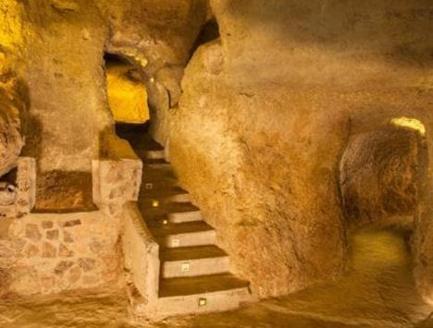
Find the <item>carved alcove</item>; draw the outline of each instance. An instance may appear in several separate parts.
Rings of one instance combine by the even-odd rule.
[[[16,166],[11,169],[8,173],[0,177],[0,218],[7,218],[20,217],[30,212],[34,205],[35,201],[35,195],[36,167],[34,158],[24,157],[20,157],[17,161]]]

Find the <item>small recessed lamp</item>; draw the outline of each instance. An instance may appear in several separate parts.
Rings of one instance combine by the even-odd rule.
[[[180,240],[178,239],[173,239],[171,242],[171,246],[174,247],[179,247],[180,245]]]
[[[205,298],[199,298],[198,303],[199,307],[203,307],[207,305],[207,299]]]
[[[156,207],[154,208],[159,207],[159,201],[157,200],[152,200],[152,207]]]
[[[182,273],[186,273],[190,271],[190,263],[188,262],[183,262],[181,265],[181,271]]]
[[[148,190],[154,189],[153,188],[153,184],[151,183],[146,183],[145,185],[145,189]]]

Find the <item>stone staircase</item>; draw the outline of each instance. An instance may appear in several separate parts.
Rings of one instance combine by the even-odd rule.
[[[152,235],[160,247],[160,273],[158,302],[156,310],[161,317],[182,314],[221,311],[225,311],[239,307],[241,303],[253,301],[249,288],[249,283],[238,278],[230,273],[230,260],[228,255],[216,245],[216,231],[204,221],[199,208],[192,204],[188,193],[179,186],[170,164],[166,161],[164,149],[148,137],[144,142],[142,136],[140,142],[130,141],[134,149],[143,162],[143,171],[142,184],[138,204],[141,213]]]

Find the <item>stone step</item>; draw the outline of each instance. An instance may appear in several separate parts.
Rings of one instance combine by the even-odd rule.
[[[178,186],[179,183],[173,171],[165,169],[152,169],[148,167],[144,167],[143,170],[141,190],[142,193],[161,193],[172,189]]]
[[[188,222],[199,221],[203,220],[201,212],[197,207],[190,203],[171,202],[161,201],[156,198],[151,198],[147,199],[140,199],[140,207],[143,211],[147,218],[158,217],[164,217],[171,223],[183,223]]]
[[[198,221],[202,221],[203,219],[201,212],[197,207],[190,203],[171,203],[168,207],[168,212],[167,216],[170,223],[181,223]]]
[[[174,224],[169,222],[166,224],[160,220],[156,220],[153,222],[149,222],[148,226],[154,236],[161,247],[172,248],[211,245],[216,244],[216,233],[214,229],[203,221],[190,222]]]
[[[183,213],[195,212],[200,211],[198,207],[189,202],[188,203],[180,202],[174,202],[163,200],[157,197],[149,197],[141,200],[143,208],[148,208],[148,212],[155,212],[155,214]]]
[[[170,203],[168,202],[177,203],[190,203],[190,197],[189,193],[177,185],[169,184],[164,188],[161,184],[157,184],[157,189],[153,189],[154,185],[153,184],[152,189],[148,190],[143,190],[144,199],[148,199],[159,200],[165,203]]]
[[[185,203],[167,202],[161,201],[155,197],[152,198],[144,199],[140,202],[143,209],[147,209],[146,216],[156,216],[173,214],[182,213],[188,214],[193,212],[197,216],[196,212],[200,213],[200,209],[196,206],[191,203]],[[197,219],[186,220],[185,222],[198,221],[202,220],[201,216]],[[174,222],[177,223],[182,223],[180,222]]]
[[[236,277],[232,274],[229,273],[219,274],[194,277],[163,279],[160,280],[159,298],[181,296],[195,295],[220,291],[224,291],[234,289],[245,288],[249,288],[249,283]]]
[[[194,276],[220,274],[228,272],[230,268],[229,257],[223,250],[215,246],[186,247],[166,249],[161,250],[160,254],[161,266],[161,274],[162,278],[190,277]]]
[[[172,194],[174,195],[167,197],[167,200],[178,203],[187,203],[191,201],[191,198],[189,193],[185,192],[185,193]]]
[[[180,296],[164,297],[158,299],[157,306],[154,310],[155,316],[156,319],[161,320],[168,317],[181,315],[210,313],[215,312],[221,312],[234,310],[245,304],[253,302],[255,300],[247,287],[233,288],[235,289],[224,290],[192,295]]]
[[[222,274],[218,275],[214,275],[184,278],[161,279],[158,303],[156,311],[159,317],[164,317],[183,314],[198,313],[204,313],[226,311],[238,308],[242,303],[251,302],[253,298],[249,290],[249,283],[245,281],[241,280],[230,274]]]
[[[167,169],[172,170],[170,163],[164,159],[146,159],[142,161],[144,162],[145,167],[148,167],[155,169]],[[145,169],[147,168],[143,168]]]
[[[140,195],[142,195],[142,198],[149,198],[153,195],[158,194],[160,194],[167,190],[170,190],[176,187],[177,187],[178,182],[176,178],[166,179],[156,180],[151,177],[143,177],[142,180],[142,184],[140,192]]]
[[[148,159],[165,159],[165,153],[164,149],[159,149],[161,150],[146,150],[144,153],[145,158]]]

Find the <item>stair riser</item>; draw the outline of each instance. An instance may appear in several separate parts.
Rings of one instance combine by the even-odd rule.
[[[190,197],[191,196],[187,193],[184,194],[180,194],[171,196],[166,198],[166,201],[178,203],[187,203],[191,201]]]
[[[150,205],[152,204],[152,200],[156,200],[160,201],[161,204],[176,203],[190,203],[190,199],[189,194],[179,194],[167,196],[156,193],[157,192],[153,193],[150,191],[146,191],[146,193],[143,193],[143,199],[141,202],[146,205],[144,206]]]
[[[213,229],[208,231],[196,232],[171,235],[162,238],[158,238],[160,245],[163,247],[171,248],[182,247],[203,246],[216,244],[216,233]]]
[[[148,208],[153,211],[161,211],[166,214],[168,208],[173,204],[171,203],[185,203],[183,202],[175,202],[171,199],[177,195],[165,197],[160,195],[151,195],[153,194],[148,193],[145,198],[140,201],[141,206],[144,208]],[[172,213],[167,214],[174,217],[189,216],[195,216],[196,218],[190,220],[186,219],[186,221],[176,221],[176,223],[184,222],[197,221],[203,220],[201,216],[200,211],[196,210],[191,210],[190,212]],[[179,199],[183,200],[185,198],[179,197]]]
[[[227,311],[238,308],[240,304],[252,301],[252,297],[247,288],[235,289],[208,293],[184,296],[168,297],[160,298],[158,301],[158,306],[156,312],[160,317],[165,317],[177,315],[192,314]],[[200,306],[200,299],[206,299],[206,305]]]
[[[168,163],[145,163],[145,167],[146,166],[152,169],[165,170],[171,170],[171,165]]]
[[[155,150],[151,151],[146,151],[145,153],[145,157],[148,159],[165,159],[165,151],[163,150]]]
[[[159,193],[159,194],[165,190],[170,190],[168,189],[172,188],[177,185],[177,181],[174,179],[167,180],[163,181],[159,180],[155,180],[151,178],[143,178],[142,184],[142,188],[141,193],[147,197],[153,197],[151,196]]]
[[[184,223],[189,222],[202,221],[203,219],[200,211],[190,211],[192,212],[188,212],[170,213],[168,215],[168,220],[172,223]]]
[[[207,275],[223,273],[228,272],[230,269],[229,256],[222,256],[224,257],[208,258],[190,260],[176,261],[163,262],[161,272],[163,278],[190,277],[202,275]]]

